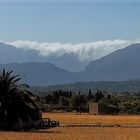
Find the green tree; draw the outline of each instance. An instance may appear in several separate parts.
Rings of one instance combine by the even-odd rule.
[[[86,97],[83,95],[78,94],[78,95],[73,96],[71,100],[71,104],[73,108],[74,107],[77,111],[78,114],[78,111],[81,115],[81,113],[83,106],[85,106],[87,102]]]
[[[95,102],[99,102],[103,97],[104,99],[104,96],[102,92],[101,91],[97,91],[95,94]]]
[[[66,97],[61,96],[59,99],[59,105],[64,106],[69,106],[70,101],[68,101],[70,100]]]
[[[26,129],[34,127],[39,125],[40,123],[41,115],[40,111],[38,107],[35,103],[31,97],[33,97],[33,94],[28,90],[26,89],[30,86],[23,84],[18,84],[18,81],[22,79],[17,75],[12,75],[12,71],[7,71],[7,73],[4,69],[3,71],[0,75],[0,128],[3,129]]]
[[[89,89],[87,97],[88,102],[89,101],[93,99],[94,99],[94,95],[92,95],[92,93],[91,89]]]

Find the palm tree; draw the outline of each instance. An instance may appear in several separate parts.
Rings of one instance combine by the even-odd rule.
[[[3,129],[26,129],[39,126],[41,118],[41,113],[38,107],[32,99],[32,98],[30,97],[34,95],[28,90],[26,89],[30,87],[29,86],[25,84],[18,84],[18,81],[22,79],[18,76],[20,75],[12,75],[13,72],[11,71],[7,71],[6,73],[5,68],[2,73],[0,75],[0,128]]]

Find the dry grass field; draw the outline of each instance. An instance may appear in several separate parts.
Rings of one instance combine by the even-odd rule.
[[[0,132],[0,140],[139,140],[140,138],[140,128],[136,128],[108,127],[58,127],[56,128],[46,129],[38,131],[28,132]],[[86,114],[78,115],[71,113],[43,113],[43,117],[50,117],[52,121],[53,120],[58,120],[62,123],[73,124],[78,124],[97,123],[104,123],[109,124],[114,123],[114,121],[119,124],[125,124],[126,122],[130,124],[140,124],[140,117],[138,116],[98,116]]]
[[[0,140],[139,140],[140,138],[140,128],[112,128],[88,127],[73,127],[75,128],[69,127],[56,127],[58,128],[54,128],[41,131],[31,132],[0,132]]]
[[[77,115],[74,113],[49,113],[45,112],[47,113],[43,113],[43,117],[47,117],[52,119],[53,120],[59,120],[61,124],[122,124],[131,125],[129,124],[137,125],[139,124],[140,126],[140,116],[99,116],[87,114],[85,113],[86,114]]]

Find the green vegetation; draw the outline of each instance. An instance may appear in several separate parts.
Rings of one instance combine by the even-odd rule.
[[[37,92],[44,92],[48,91],[59,90],[59,89],[69,91],[71,90],[77,92],[79,91],[84,92],[88,92],[89,88],[90,89],[95,92],[96,91],[100,90],[102,91],[113,92],[111,93],[116,92],[114,93],[119,92],[134,92],[132,93],[136,92],[139,92],[140,90],[140,80],[133,80],[131,81],[105,81],[89,82],[77,82],[68,84],[60,85],[45,86],[42,86],[32,87],[32,91],[33,90]]]
[[[27,90],[28,86],[29,85],[22,84],[18,84],[18,82],[21,78],[17,75],[12,75],[12,71],[7,71],[7,73],[4,69],[3,71],[0,75],[0,129],[8,129],[13,130],[26,129],[30,129],[33,127],[37,127],[40,123],[41,116],[40,115],[40,111],[38,107],[33,100],[33,94],[29,91]]]
[[[40,107],[43,111],[75,111],[80,113],[83,112],[88,112],[89,107],[88,107],[90,102],[97,102],[100,104],[104,105],[108,105],[116,107],[118,110],[118,114],[140,114],[140,93],[128,93],[130,92],[115,93],[99,91],[93,92],[95,91],[90,90],[87,92],[86,93],[84,92],[78,91],[80,92],[66,91],[60,90],[57,90],[53,91],[49,91],[43,92],[37,95],[36,94],[36,99]]]
[[[29,86],[25,84],[18,84],[21,79],[18,75],[13,75],[12,71],[7,71],[7,73],[4,69],[0,75],[0,129],[5,130],[21,130],[26,129],[39,128],[41,123],[41,112],[40,110],[44,111],[48,111],[53,112],[51,111],[63,112],[67,111],[72,112],[76,112],[81,114],[81,112],[88,112],[89,110],[89,104],[90,102],[94,102],[98,103],[102,105],[107,105],[116,107],[118,111],[118,114],[140,114],[140,92],[115,92],[96,90],[90,89],[83,90],[81,87],[81,90],[45,90],[40,89],[40,91],[33,89],[39,94],[33,95],[31,91],[30,93]]]

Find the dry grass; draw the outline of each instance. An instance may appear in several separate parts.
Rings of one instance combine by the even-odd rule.
[[[99,128],[91,127],[84,127],[76,128],[78,127],[70,128],[72,127],[64,128],[66,127],[62,127],[58,128],[54,128],[47,130],[39,132],[38,131],[34,132],[27,133],[23,132],[0,132],[0,140],[139,140],[140,138],[140,128],[103,128],[97,127]]]
[[[120,128],[111,127],[113,128],[101,127],[56,127],[58,128],[54,128],[41,131],[27,132],[0,132],[0,140],[139,140],[140,138],[140,128],[124,128],[118,127]],[[43,113],[43,117],[50,117],[51,119],[58,120],[62,123],[69,123],[67,124],[76,123],[100,123],[100,121],[103,123],[111,123],[115,121],[117,122],[115,123],[123,124],[127,122],[127,123],[140,124],[140,117],[136,116],[97,116],[86,114],[81,115],[77,115],[70,113]]]
[[[87,114],[77,115],[74,113],[43,113],[43,117],[47,117],[52,119],[53,120],[58,120],[61,122],[59,123],[66,124],[98,124],[96,123],[103,124],[133,124],[135,125],[140,124],[140,116],[99,116]]]

